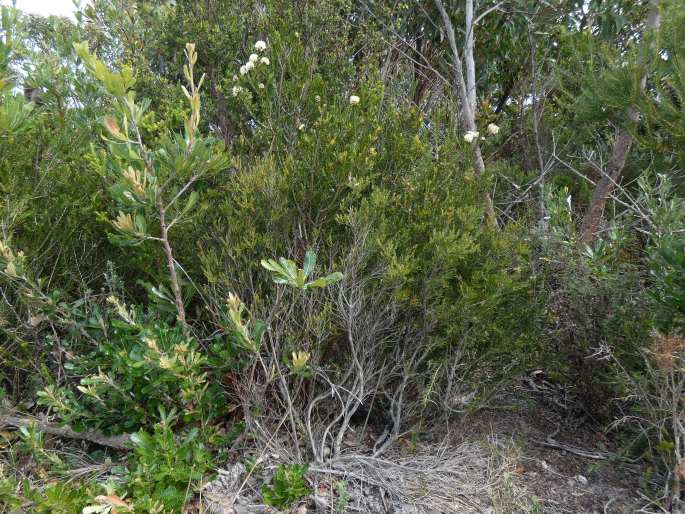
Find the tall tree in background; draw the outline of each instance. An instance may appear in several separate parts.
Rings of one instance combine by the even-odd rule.
[[[636,107],[632,106],[626,112],[626,125],[618,128],[607,165],[595,187],[589,206],[585,214],[580,231],[580,244],[589,245],[594,241],[603,213],[607,200],[620,179],[629,153],[633,143],[633,138],[628,125],[633,125],[639,121],[640,114]],[[642,36],[641,53],[638,57],[638,66],[642,74],[639,85],[641,91],[645,90],[647,83],[649,62],[655,47],[654,42],[655,33],[660,25],[659,0],[651,0],[644,30]]]
[[[435,5],[439,12],[442,20],[449,44],[454,67],[453,74],[453,85],[460,103],[459,107],[462,128],[469,132],[477,132],[476,118],[477,106],[476,70],[474,57],[475,29],[477,22],[490,11],[486,11],[477,18],[474,18],[474,0],[465,0],[465,39],[463,51],[460,55],[456,40],[455,31],[449,15],[446,10],[442,0],[434,0]],[[481,177],[485,172],[485,164],[477,136],[473,141],[473,147],[474,171],[477,177]],[[487,191],[485,195],[486,209],[486,215],[490,224],[496,226],[497,222],[492,199]]]

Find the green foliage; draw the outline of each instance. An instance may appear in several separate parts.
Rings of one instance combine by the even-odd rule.
[[[62,482],[52,482],[41,488],[32,486],[28,481],[20,482],[12,477],[4,476],[0,469],[0,509],[6,509],[5,512],[23,512],[23,509],[30,508],[32,513],[41,514],[73,514],[81,511],[87,504],[87,500],[93,493],[92,486]]]
[[[516,256],[526,252],[526,244],[517,240],[522,233],[513,227],[502,234],[481,225],[484,185],[473,178],[459,149],[462,144],[439,113],[430,121],[433,130],[427,131],[418,110],[399,107],[386,111],[381,105],[381,88],[370,79],[358,92],[363,100],[358,106],[333,96],[327,84],[314,78],[308,85],[318,93],[303,104],[313,111],[292,144],[275,145],[269,156],[241,163],[236,179],[226,185],[211,216],[216,219],[201,251],[204,271],[213,294],[227,295],[237,290],[242,298],[257,298],[268,294],[268,287],[250,262],[262,255],[287,252],[291,233],[296,235],[296,246],[315,245],[334,262],[344,260],[357,226],[369,231],[370,263],[387,267],[379,284],[395,284],[397,300],[403,302],[403,320],[416,327],[431,326],[424,342],[434,353],[431,366],[443,372],[442,361],[454,350],[487,357],[482,362],[496,374],[495,381],[535,359],[534,306],[524,264]],[[320,282],[307,280],[314,261],[301,249],[294,256],[305,254],[300,270],[291,259],[262,261],[262,266],[275,273],[274,281],[305,289]]]
[[[336,492],[337,496],[335,509],[339,513],[343,513],[347,512],[347,507],[351,496],[348,490],[348,483],[343,480],[339,480],[336,484]]]
[[[685,329],[685,247],[685,200],[677,195],[672,178],[666,175],[659,175],[651,179],[647,175],[639,179],[640,195],[639,199],[647,218],[652,239],[646,255],[646,259],[652,282],[649,294],[655,302],[653,308],[656,321],[656,328],[666,333],[678,332]]]
[[[676,165],[681,171],[685,163],[685,153],[682,146],[685,141],[685,122],[682,110],[685,93],[685,48],[682,43],[682,28],[685,24],[685,7],[679,2],[664,2],[662,8],[662,26],[655,42],[657,55],[651,61],[655,71],[649,80],[650,89],[639,98],[638,107],[642,115],[642,124],[633,133],[643,147],[648,148],[656,160],[654,170],[666,172]],[[676,174],[674,187],[680,184],[679,193],[683,195],[682,182]]]
[[[173,430],[177,415],[174,411],[168,413],[160,409],[161,421],[155,425],[151,434],[140,430],[132,436],[133,450],[128,459],[127,467],[121,469],[115,481],[99,483],[89,480],[80,483],[72,480],[51,480],[41,487],[0,466],[0,507],[12,512],[26,512],[71,514],[75,512],[94,513],[110,512],[113,506],[120,512],[179,512],[187,501],[211,478],[214,466],[212,454],[207,450],[197,429],[192,429],[182,433]],[[12,450],[17,461],[31,457],[40,466],[44,475],[59,478],[68,477],[71,469],[67,462],[68,455],[61,457],[57,451],[46,448],[43,435],[34,427],[22,430],[21,443]]]
[[[52,385],[38,393],[39,402],[57,411],[63,421],[79,429],[98,427],[108,433],[124,433],[151,426],[159,420],[158,413],[162,408],[168,409],[177,408],[183,415],[183,422],[206,421],[221,413],[219,398],[222,394],[217,385],[208,381],[207,358],[200,350],[196,340],[184,335],[179,327],[170,327],[163,322],[139,322],[135,313],[113,297],[111,301],[120,319],[113,318],[102,335],[106,337],[89,353],[76,356],[65,364],[65,368],[76,377],[81,377],[73,388],[65,386],[59,387]]]
[[[173,428],[177,414],[172,411],[167,414],[162,409],[160,422],[155,425],[153,433],[139,432],[133,435],[134,451],[129,463],[130,473],[127,480],[127,488],[134,501],[136,512],[179,512],[185,503],[210,479],[214,467],[211,455],[203,445],[198,429],[192,429],[184,433],[175,433]]]
[[[685,241],[681,240],[670,240],[662,243],[656,250],[652,259],[653,278],[655,282],[653,290],[653,296],[662,308],[659,314],[661,328],[667,332],[675,330],[682,330],[685,325]]]
[[[417,369],[388,380],[407,383],[405,403],[459,414],[483,404],[499,384],[531,368],[540,368],[581,397],[584,410],[611,418],[621,396],[634,385],[658,393],[675,371],[659,365],[658,346],[679,341],[685,326],[685,271],[682,188],[685,81],[682,36],[685,12],[679,2],[663,2],[664,26],[658,37],[643,32],[646,5],[628,1],[479,3],[479,12],[498,10],[479,19],[476,58],[478,128],[497,121],[503,136],[478,139],[487,169],[481,177],[473,173],[473,145],[464,142],[453,94],[453,69],[438,15],[431,3],[265,0],[257,7],[242,0],[153,2],[133,0],[92,0],[72,21],[23,15],[5,6],[0,13],[0,401],[33,414],[52,415],[72,429],[134,434],[126,469],[118,465],[113,482],[62,480],[74,463],[33,426],[23,429],[8,461],[26,464],[31,481],[0,467],[0,495],[11,512],[28,505],[37,512],[104,512],[118,501],[140,512],[180,512],[220,463],[222,450],[243,427],[274,419],[266,411],[288,405],[291,436],[298,439],[308,398],[318,398],[321,376],[344,376],[352,327],[341,322],[338,303],[352,291],[390,308],[378,352],[358,365],[397,357],[396,349],[410,343]],[[607,222],[593,246],[579,248],[577,225],[613,144],[615,127],[628,127],[635,140],[625,172],[604,214]],[[284,509],[310,494],[303,460],[281,465],[263,494],[265,503]],[[674,432],[654,418],[655,475],[675,459]],[[500,227],[484,223],[484,195],[493,197]],[[457,28],[464,27],[460,2],[446,2]],[[250,404],[245,389],[279,405]],[[469,406],[446,405],[453,396],[474,398]],[[629,107],[642,113],[637,123],[625,121]],[[646,416],[650,406],[636,402],[631,412]],[[323,395],[314,415],[330,415]],[[260,434],[245,433],[245,445],[259,440]],[[339,481],[340,511],[348,499]]]
[[[343,274],[339,272],[333,273],[315,280],[308,281],[316,265],[316,253],[309,249],[305,254],[303,268],[298,269],[293,261],[281,257],[278,261],[271,259],[261,261],[261,266],[273,273],[273,281],[277,284],[285,284],[303,291],[314,288],[322,288],[339,281],[343,279]]]
[[[190,113],[184,118],[184,134],[163,134],[157,142],[157,148],[152,149],[144,142],[141,129],[149,101],[136,102],[135,92],[131,89],[135,82],[131,69],[127,67],[118,72],[110,71],[104,62],[90,54],[86,43],[76,43],[74,49],[88,70],[105,88],[109,94],[113,96],[118,118],[106,116],[103,121],[110,138],[105,138],[109,152],[94,152],[93,158],[100,172],[110,183],[109,191],[118,215],[110,222],[116,231],[109,234],[110,242],[120,246],[137,246],[147,242],[156,242],[163,250],[169,273],[167,280],[172,294],[164,294],[164,287],[150,288],[157,298],[169,302],[182,324],[186,322],[185,305],[187,295],[182,290],[182,281],[179,277],[178,265],[170,239],[170,232],[173,227],[187,222],[200,196],[194,188],[196,183],[224,170],[228,161],[214,139],[200,135],[201,104],[200,91],[204,81],[204,74],[196,83],[194,69],[198,56],[193,43],[186,44],[185,53],[187,63],[183,68],[188,88],[181,86],[189,104]]]
[[[34,107],[34,103],[27,103],[23,98],[8,94],[5,94],[0,105],[0,134],[7,136],[11,134],[19,134],[24,130],[28,130],[28,125],[30,118],[30,114]]]
[[[73,456],[47,446],[43,435],[34,424],[21,429],[16,444],[4,445],[12,440],[5,435],[3,441],[3,452],[7,457],[7,463],[0,462],[0,512],[28,512],[44,514],[54,513],[69,514],[81,511],[100,487],[89,481],[82,482],[65,480],[74,465],[70,460]],[[30,461],[35,476],[40,476],[42,483],[31,476],[21,475],[20,462]]]
[[[278,467],[272,479],[272,485],[263,487],[262,490],[262,498],[265,504],[277,507],[281,509],[286,508],[310,494],[311,491],[304,477],[308,471],[308,466],[304,464],[285,465],[281,463]]]
[[[531,365],[536,358],[535,305],[525,263],[527,246],[514,224],[501,232],[482,223],[484,181],[479,182],[471,175],[461,154],[450,150],[461,144],[452,135],[452,126],[441,127],[437,119],[432,121],[434,133],[444,131],[447,135],[442,141],[427,133],[393,135],[395,139],[383,155],[384,164],[390,171],[383,175],[381,183],[361,204],[360,213],[369,222],[377,258],[388,265],[385,280],[399,285],[396,295],[406,309],[407,323],[431,327],[426,342],[431,351],[432,375],[444,370],[445,359],[455,359],[455,354],[465,356],[465,368],[472,365],[471,357],[483,356],[482,365],[469,371],[484,378],[481,384],[485,386],[502,378],[510,371]],[[417,126],[418,121],[412,112],[399,122],[408,131]],[[443,386],[433,384],[430,389],[437,395]],[[395,166],[389,163],[391,157],[400,160]]]
[[[536,241],[539,248],[536,282],[538,294],[544,298],[542,308],[543,317],[542,336],[544,342],[540,365],[551,378],[572,387],[581,400],[582,408],[598,418],[609,418],[615,406],[611,400],[622,393],[622,387],[618,378],[620,372],[607,357],[607,352],[612,352],[623,363],[632,369],[641,367],[639,350],[649,335],[651,315],[643,288],[645,269],[634,261],[637,242],[624,231],[623,226],[614,226],[607,232],[607,236],[590,248],[579,249],[573,200],[566,189],[548,192],[549,226],[544,239]]]

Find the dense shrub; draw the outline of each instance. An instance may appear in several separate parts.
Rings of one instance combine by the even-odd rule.
[[[76,21],[23,16],[3,6],[0,37],[0,403],[67,427],[71,436],[97,434],[84,446],[108,479],[62,481],[76,464],[30,423],[10,436],[0,464],[0,508],[33,512],[181,512],[224,463],[238,433],[243,455],[233,451],[229,457],[247,461],[249,452],[286,458],[261,491],[264,503],[285,509],[310,494],[306,465],[342,462],[350,436],[368,444],[367,458],[378,459],[401,436],[444,414],[447,420],[487,406],[503,385],[534,369],[572,393],[576,410],[592,421],[615,422],[629,450],[650,465],[645,487],[661,504],[676,508],[682,495],[683,331],[685,330],[682,178],[674,170],[684,162],[681,142],[683,93],[682,44],[678,40],[684,17],[671,3],[662,41],[642,32],[643,7],[627,8],[621,21],[604,3],[583,4],[595,14],[576,19],[576,7],[548,6],[530,17],[503,10],[502,17],[480,17],[479,44],[494,56],[476,55],[478,99],[466,109],[467,102],[453,100],[455,68],[433,7],[343,0],[240,2],[93,0]],[[612,184],[600,231],[581,242],[577,227],[616,140],[630,138],[624,184]],[[112,436],[124,434],[131,440],[124,456],[121,444],[106,448]],[[252,474],[262,458],[249,458]]]
[[[560,190],[549,198],[551,234],[546,234],[544,239],[536,238],[540,253],[536,257],[536,282],[539,292],[544,298],[544,311],[543,340],[545,345],[543,369],[552,379],[567,384],[580,399],[579,406],[588,414],[602,420],[609,420],[616,406],[611,400],[623,392],[617,376],[618,371],[607,357],[607,352],[611,352],[632,369],[639,369],[641,360],[639,350],[649,336],[652,318],[647,297],[644,290],[647,277],[644,267],[634,260],[640,242],[627,236],[620,226],[613,228],[610,237],[591,248],[579,248],[576,230],[567,190]]]

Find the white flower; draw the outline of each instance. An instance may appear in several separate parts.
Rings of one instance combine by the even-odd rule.
[[[262,40],[258,40],[255,44],[254,46],[257,51],[263,51],[265,50],[267,46],[266,42]]]
[[[493,135],[497,135],[500,129],[500,127],[493,123],[490,123],[487,127],[489,134]]]
[[[305,129],[305,125],[304,124],[300,124],[298,127],[298,130],[303,131]]]
[[[243,75],[247,74],[249,70],[248,69],[246,65],[242,65],[240,68],[240,74]]]
[[[352,95],[349,97],[349,101],[350,105],[355,105],[359,104],[360,100],[360,97],[356,95]]]
[[[270,60],[266,57],[261,57],[260,62],[265,65],[270,65]]]
[[[266,86],[262,83],[259,83],[258,86],[259,89],[264,89],[265,87]]]
[[[316,95],[315,98],[315,102],[318,103],[321,101],[321,97],[318,95]]]
[[[250,61],[249,61],[244,65],[247,71],[248,71],[252,70],[255,66],[254,62]]]
[[[233,81],[237,81],[238,80],[238,76],[237,75],[233,75]]]
[[[240,86],[234,86],[232,89],[232,95],[235,97],[243,91],[243,88]]]
[[[466,142],[471,143],[479,137],[479,132],[477,131],[469,131],[465,133],[463,137]]]
[[[249,62],[256,63],[259,59],[258,55],[256,53],[252,53],[249,57]]]

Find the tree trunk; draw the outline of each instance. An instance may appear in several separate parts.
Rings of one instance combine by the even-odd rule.
[[[590,204],[583,220],[581,228],[580,243],[584,245],[589,245],[593,242],[603,216],[605,205],[622,173],[633,141],[632,136],[625,128],[620,128],[612,148],[612,153],[607,165],[607,169],[595,186]],[[630,118],[637,122],[638,114],[636,109],[631,109]]]
[[[428,75],[430,72],[429,68],[422,63],[428,60],[426,55],[427,45],[423,38],[419,37],[417,41],[415,51],[419,57],[413,64],[414,72],[414,79],[416,84],[413,97],[413,103],[418,107],[419,107],[424,96],[430,85],[430,80]]]
[[[475,61],[473,55],[475,43],[474,6],[474,0],[465,0],[465,26],[466,32],[465,39],[464,58],[466,66],[466,76],[467,96],[471,111],[475,118],[476,108],[476,100]]]
[[[606,203],[622,174],[633,140],[632,136],[626,128],[620,128],[612,147],[610,159],[607,164],[607,168],[595,187],[590,204],[586,212],[581,226],[579,242],[582,246],[588,246],[592,244],[596,236],[603,214]],[[658,0],[651,0],[650,7],[643,37],[643,41],[647,39],[647,34],[651,31],[657,30],[660,23]],[[630,108],[627,113],[628,120],[632,123],[638,122],[639,114],[636,108]],[[647,71],[641,78],[641,89],[645,90],[647,78]],[[644,48],[645,56],[643,57],[645,66],[648,54],[648,48]],[[649,47],[654,48],[652,42]]]
[[[466,79],[464,73],[464,66],[457,47],[454,29],[449,16],[441,0],[433,0],[441,16],[449,44],[454,64],[454,75],[453,84],[460,102],[460,116],[462,129],[469,131],[476,131],[475,115],[476,101],[475,70],[475,62],[473,56],[474,33],[473,6],[473,0],[466,0],[466,10],[471,16],[467,15],[466,40],[464,59],[466,63]],[[486,169],[478,141],[473,142],[473,164],[476,177],[481,177]],[[488,191],[484,195],[486,220],[491,226],[497,227],[497,220],[492,199]]]

